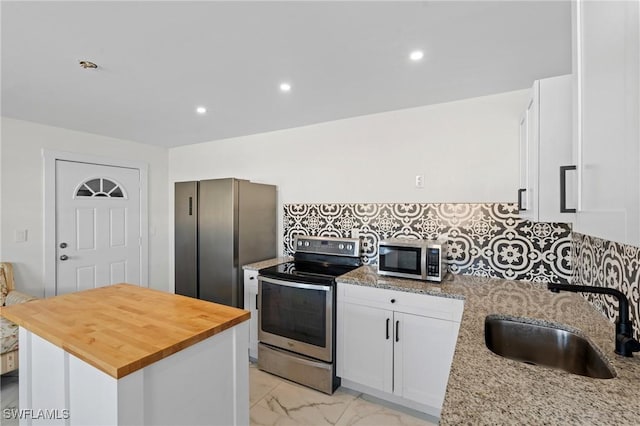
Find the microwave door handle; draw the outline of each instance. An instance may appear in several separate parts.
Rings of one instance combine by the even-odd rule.
[[[293,282],[276,279],[271,278],[267,277],[259,276],[259,281],[272,284],[281,285],[289,287],[304,289],[315,290],[327,291],[328,292],[332,290],[331,286],[312,284]]]
[[[424,247],[421,251],[421,259],[420,268],[422,269],[421,274],[423,280],[426,280],[428,277],[428,259],[427,255],[428,247]]]

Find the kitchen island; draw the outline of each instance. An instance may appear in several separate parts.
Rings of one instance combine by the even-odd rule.
[[[0,314],[20,326],[20,396],[21,424],[116,425],[198,425],[236,425],[249,423],[248,357],[247,352],[249,312],[230,307],[126,284],[117,284],[4,308]]]
[[[464,308],[440,421],[440,425],[551,424],[565,425],[604,424],[630,425],[637,424],[640,414],[640,356],[626,358],[614,354],[614,325],[577,294],[564,292],[555,294],[547,290],[546,284],[450,274],[443,283],[431,283],[378,276],[374,267],[364,266],[336,279],[341,283],[427,294],[447,298],[464,299]],[[489,314],[531,318],[548,325],[560,324],[568,326],[589,339],[599,348],[614,368],[617,377],[610,379],[597,379],[575,375],[546,367],[529,365],[501,357],[488,350],[484,341],[484,319]]]

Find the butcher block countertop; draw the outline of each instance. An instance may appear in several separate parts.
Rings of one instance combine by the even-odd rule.
[[[118,379],[171,355],[249,319],[250,313],[241,309],[127,284],[118,284],[64,295],[1,308],[0,315],[12,321],[111,376]]]

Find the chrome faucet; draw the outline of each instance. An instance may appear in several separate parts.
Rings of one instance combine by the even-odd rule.
[[[629,312],[629,305],[627,297],[620,291],[612,288],[591,286],[556,284],[549,283],[547,288],[551,291],[557,293],[561,291],[582,292],[589,293],[606,294],[614,296],[618,301],[619,307],[618,312],[618,318],[616,322],[615,349],[615,353],[628,357],[632,357],[634,352],[640,351],[640,342],[633,338],[633,325],[630,319]]]

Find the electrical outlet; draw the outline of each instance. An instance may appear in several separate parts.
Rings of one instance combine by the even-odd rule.
[[[20,243],[28,241],[27,240],[27,231],[26,229],[22,229],[20,230],[15,230],[14,240],[16,243]]]
[[[424,175],[416,175],[415,180],[415,187],[418,188],[424,188]]]

